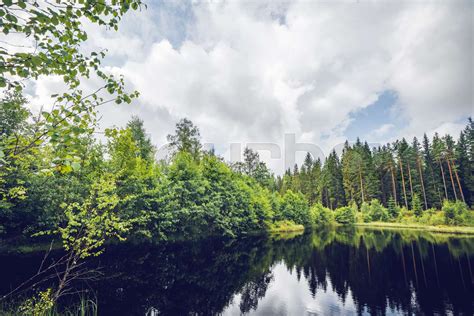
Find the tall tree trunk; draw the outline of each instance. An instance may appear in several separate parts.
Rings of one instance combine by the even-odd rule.
[[[407,165],[409,178],[410,191],[411,195],[411,200],[413,200],[413,193],[414,195],[413,190],[412,182],[411,171],[410,164],[408,161]]]
[[[383,176],[381,173],[380,177],[381,191],[382,204],[384,205],[388,205],[386,203],[386,194],[384,186]]]
[[[405,205],[408,210],[408,205],[406,191],[404,177],[403,168],[401,159],[399,159],[400,171],[401,171],[402,183],[403,193],[404,195]]]
[[[457,182],[461,195],[463,201],[465,204],[465,200],[462,188],[458,174],[453,161],[450,162],[452,162],[455,175]]]
[[[434,172],[432,166],[428,166],[428,167],[430,171],[433,185],[434,188],[437,193],[439,200],[441,206],[442,204],[442,200],[440,191],[438,186],[435,180]]]
[[[450,173],[450,178],[454,194],[455,200],[457,200],[457,195],[454,182],[453,178],[452,171],[449,159],[446,159],[448,165],[449,175]]]
[[[327,207],[329,207],[330,209],[329,194],[327,187],[326,190],[326,203]]]
[[[423,173],[421,166],[421,163],[419,157],[417,157],[417,161],[420,178],[420,182],[421,182],[423,196],[424,200],[425,208],[426,210],[428,208],[427,203],[426,193],[424,184]]]
[[[334,209],[333,206],[332,192],[330,191],[328,191],[328,198],[330,206],[331,211],[332,210]]]
[[[393,194],[394,200],[396,205],[398,205],[397,202],[397,198],[396,185],[394,176],[394,172],[392,164],[390,164],[391,176],[392,180]]]
[[[448,199],[447,189],[446,184],[444,173],[444,168],[443,168],[441,159],[438,160],[440,167],[442,176],[443,184],[445,192],[445,198]]]
[[[361,189],[362,201],[363,202],[365,202],[365,198],[363,184],[361,172],[361,169],[359,165],[359,176]]]

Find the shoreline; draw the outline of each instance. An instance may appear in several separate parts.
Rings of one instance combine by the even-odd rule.
[[[391,223],[383,222],[371,222],[367,223],[356,223],[353,225],[357,227],[378,228],[409,229],[413,230],[428,231],[440,233],[462,234],[465,235],[474,235],[474,227],[464,226],[434,226],[418,224]]]

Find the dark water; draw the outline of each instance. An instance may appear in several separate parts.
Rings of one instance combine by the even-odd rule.
[[[337,231],[322,231],[293,236],[281,236],[273,238],[254,237],[237,240],[210,239],[192,242],[180,242],[155,245],[149,244],[125,244],[110,247],[93,265],[101,267],[105,278],[82,286],[96,293],[99,306],[99,315],[144,315],[152,310],[158,311],[157,315],[238,315],[242,314],[265,315],[473,315],[474,311],[474,259],[474,238],[407,231],[346,229]],[[43,253],[23,254],[0,254],[0,295],[35,271],[41,261]]]

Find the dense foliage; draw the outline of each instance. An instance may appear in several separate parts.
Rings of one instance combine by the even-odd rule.
[[[244,153],[244,163],[229,165],[212,152],[201,150],[199,131],[189,120],[184,119],[177,124],[176,134],[170,136],[174,149],[169,161],[156,161],[154,157],[155,150],[139,118],[135,117],[124,128],[107,130],[106,134],[108,141],[105,147],[89,135],[81,138],[81,155],[77,166],[71,166],[70,172],[52,171],[46,168],[54,158],[54,148],[46,144],[36,147],[33,156],[25,155],[10,168],[5,168],[1,192],[7,192],[0,207],[0,228],[4,235],[32,234],[42,231],[56,231],[69,236],[77,231],[78,227],[86,227],[87,234],[71,242],[79,243],[88,241],[89,247],[79,252],[95,253],[108,235],[123,237],[131,234],[159,238],[187,238],[208,235],[220,235],[235,236],[270,229],[278,230],[291,224],[309,226],[335,223],[350,224],[357,222],[383,221],[440,225],[474,225],[472,212],[462,200],[445,200],[440,211],[433,209],[425,210],[418,194],[414,193],[409,208],[391,196],[384,202],[384,192],[368,187],[359,192],[355,190],[356,184],[345,176],[346,152],[355,149],[346,146],[342,166],[334,152],[320,171],[320,162],[307,158],[300,172],[286,173],[281,182],[269,172],[257,153],[247,148]],[[9,118],[3,130],[14,129],[17,134],[26,133],[32,128],[26,120],[27,116],[23,100],[13,97],[2,110],[2,115]],[[329,184],[340,182],[340,188],[336,190]],[[346,197],[344,187],[354,188]],[[366,153],[366,157],[377,156],[375,151]],[[331,193],[340,190],[341,199]],[[316,185],[310,192],[306,184]],[[464,133],[471,130],[469,125]]]
[[[441,217],[446,225],[465,225],[471,223],[471,213],[467,206],[474,202],[474,124],[471,118],[456,143],[450,135],[441,137],[436,133],[430,142],[426,134],[421,144],[415,137],[410,145],[405,139],[373,149],[358,140],[354,145],[346,142],[341,158],[333,150],[324,162],[307,155],[303,164],[275,178],[256,152],[246,147],[243,161],[228,165],[213,153],[202,150],[198,128],[187,118],[178,122],[175,133],[167,136],[173,153],[168,162],[155,161],[155,149],[148,137],[139,118],[132,118],[125,128],[107,130],[107,145],[99,144],[93,136],[97,106],[113,100],[117,103],[130,102],[138,93],[126,93],[122,80],[104,72],[100,66],[105,52],[83,52],[80,45],[88,39],[81,19],[87,19],[90,23],[116,30],[123,14],[144,7],[139,0],[102,2],[69,0],[60,3],[20,1],[6,1],[0,8],[1,29],[8,45],[9,40],[23,40],[25,45],[9,45],[0,49],[2,99],[0,113],[0,235],[9,236],[22,234],[29,236],[39,232],[62,233],[67,248],[69,239],[80,244],[77,255],[94,253],[106,236],[142,235],[163,238],[183,238],[205,234],[213,234],[234,236],[273,227],[279,223],[311,226],[335,221],[344,224],[360,221],[406,221],[413,218],[420,222],[437,223]],[[61,77],[67,89],[53,96],[54,104],[51,110],[33,114],[28,111],[24,96],[25,80],[50,75]],[[102,84],[92,91],[82,90],[81,81],[91,77],[101,78]],[[111,95],[108,100],[102,92]]]
[[[177,124],[176,134],[168,137],[172,141],[175,149],[169,163],[154,161],[155,150],[146,134],[141,119],[133,118],[125,128],[106,130],[107,146],[100,144],[89,135],[81,139],[81,157],[69,172],[51,171],[47,167],[54,156],[52,147],[47,144],[36,147],[34,155],[9,169],[2,185],[3,192],[9,192],[9,196],[4,196],[0,211],[1,230],[5,235],[30,234],[42,231],[57,231],[64,235],[73,235],[80,227],[89,233],[72,242],[91,244],[85,249],[81,248],[81,252],[94,252],[98,246],[95,242],[101,240],[109,234],[118,236],[134,234],[164,238],[184,238],[210,234],[234,236],[264,230],[275,220],[290,220],[295,223],[309,225],[310,221],[307,201],[302,194],[289,191],[281,196],[272,194],[269,187],[259,184],[259,176],[252,177],[243,172],[236,172],[213,153],[200,150],[199,130],[186,118]],[[17,102],[16,107],[2,108],[4,115],[16,118],[20,108],[24,110],[24,105]],[[29,126],[24,117],[18,124],[17,133],[27,132]],[[247,150],[247,154],[258,160],[258,154]],[[64,245],[69,249],[68,242]],[[109,225],[112,230],[103,225]]]
[[[348,214],[346,206],[359,207],[359,213],[356,212],[356,221],[393,221],[457,225],[471,225],[472,212],[467,208],[474,203],[474,122],[470,118],[468,124],[461,133],[457,142],[449,135],[442,137],[435,133],[431,142],[425,134],[421,145],[416,136],[410,145],[405,139],[371,149],[368,144],[358,140],[352,145],[346,142],[340,159],[334,150],[322,163],[320,159],[315,159],[308,153],[301,168],[288,169],[282,177],[277,177],[275,181],[276,190],[282,194],[289,190],[293,192],[302,192],[310,204],[316,204],[315,213],[317,219],[324,215],[319,210],[323,207],[334,210],[334,215],[338,214],[339,222],[347,222],[346,218],[342,214]],[[453,203],[466,215],[454,220],[441,221],[437,220],[444,217],[444,208]],[[316,223],[322,222],[319,218]],[[441,212],[434,211],[443,209]]]

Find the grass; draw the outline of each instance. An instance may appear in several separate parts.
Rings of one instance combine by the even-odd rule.
[[[41,316],[98,316],[98,306],[96,301],[91,299],[86,298],[81,296],[79,302],[71,307],[65,309],[60,311],[55,307],[51,310],[44,312],[40,313]],[[0,302],[0,315],[5,316],[18,316],[23,314],[19,312],[19,306],[21,305],[21,301],[19,302],[10,302],[8,305],[4,302]]]
[[[395,228],[404,228],[418,230],[422,230],[443,233],[461,234],[465,234],[474,235],[474,227],[460,226],[446,226],[442,225],[436,226],[428,225],[413,223],[400,223],[378,222],[369,222],[367,223],[355,223],[356,226],[372,227]]]
[[[286,221],[278,221],[270,224],[268,228],[268,231],[272,233],[289,232],[293,232],[304,231],[304,226],[300,224],[297,224],[292,221],[284,220]]]

